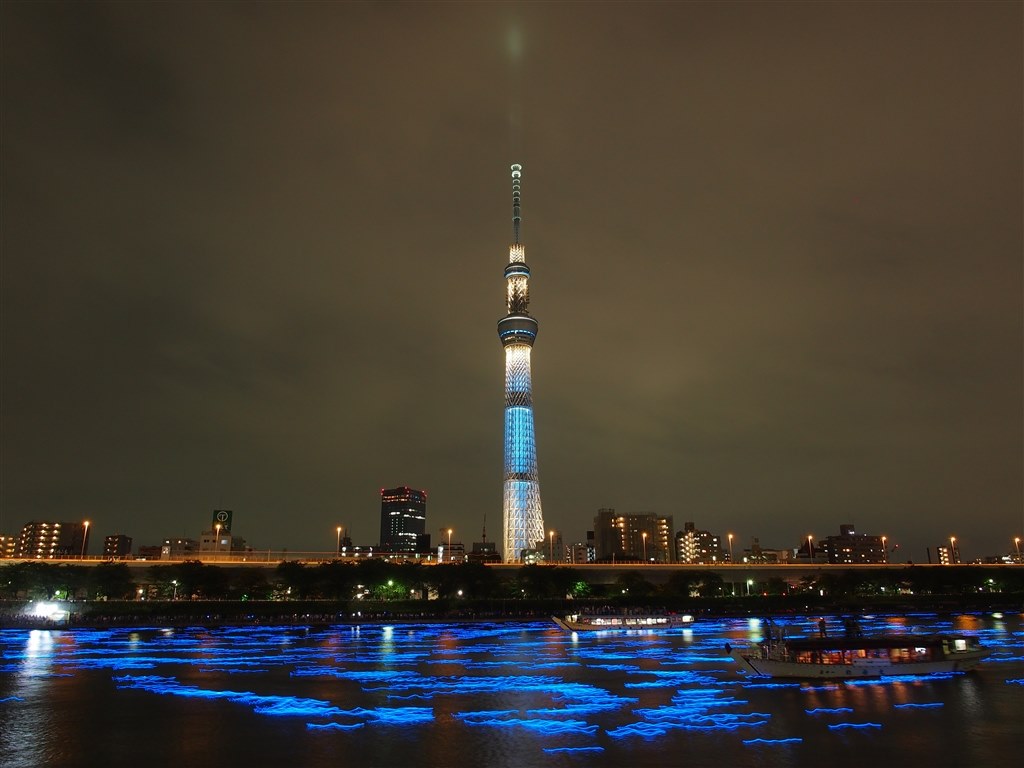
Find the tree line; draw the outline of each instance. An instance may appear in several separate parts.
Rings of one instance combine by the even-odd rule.
[[[797,584],[774,578],[762,583],[729,584],[713,571],[679,569],[660,585],[647,580],[641,569],[620,573],[612,583],[591,583],[580,570],[561,566],[531,565],[503,573],[476,563],[427,565],[368,559],[353,564],[339,561],[308,565],[298,562],[281,562],[274,570],[260,567],[225,567],[192,561],[134,569],[120,562],[89,566],[22,561],[0,567],[0,599],[13,600],[344,600],[401,601],[432,599],[492,600],[587,599],[628,603],[764,596],[811,598],[885,597],[903,595],[973,595],[985,593],[1024,593],[1024,568],[988,568],[975,566],[907,569],[899,571],[829,569],[803,577]]]

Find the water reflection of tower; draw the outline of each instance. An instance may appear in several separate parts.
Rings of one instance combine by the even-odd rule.
[[[503,488],[503,554],[506,562],[520,561],[523,550],[533,547],[545,538],[538,477],[532,398],[531,353],[538,329],[538,322],[528,314],[530,270],[525,261],[525,247],[520,243],[522,166],[515,164],[511,166],[513,199],[513,241],[509,250],[509,264],[505,267],[507,315],[498,322],[498,333],[505,351],[504,479]]]

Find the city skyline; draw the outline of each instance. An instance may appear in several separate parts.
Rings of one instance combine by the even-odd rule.
[[[529,237],[535,282],[530,299],[546,326],[534,358],[538,453],[544,456],[544,524],[574,537],[601,507],[663,515],[780,548],[848,523],[898,542],[912,560],[954,534],[965,557],[1006,552],[1024,527],[1024,442],[1022,438],[1022,6],[1002,3],[836,4],[518,5],[6,5],[2,8],[0,159],[0,534],[16,534],[27,520],[93,520],[99,534],[127,533],[138,545],[198,532],[213,509],[234,509],[238,532],[253,544],[330,552],[341,524],[357,543],[377,536],[381,488],[408,486],[430,493],[429,533],[451,526],[467,544],[501,516],[501,374],[494,347],[495,251],[507,226],[507,167],[514,161],[530,169]]]
[[[769,562],[789,563],[804,560],[833,564],[830,553],[840,558],[837,563],[849,562],[852,556],[870,557],[896,565],[964,563],[991,564],[999,562],[1021,562],[1022,536],[1013,536],[1005,550],[964,553],[957,536],[932,536],[924,551],[916,553],[884,533],[857,531],[855,524],[843,523],[829,533],[826,524],[813,526],[815,533],[792,535],[783,542],[765,541],[755,532],[743,538],[729,529],[712,531],[699,528],[694,520],[674,525],[672,516],[659,516],[649,512],[624,512],[602,507],[586,531],[549,530],[542,544],[518,563],[582,564],[588,562],[634,564],[732,563]],[[90,544],[94,521],[29,520],[14,534],[0,534],[0,558],[72,561],[82,559],[155,559],[186,559],[204,552],[218,560],[227,555],[242,561],[251,555],[257,563],[264,555],[275,560],[297,559],[318,562],[339,558],[355,561],[376,557],[391,560],[407,558],[411,562],[445,562],[449,551],[465,552],[465,546],[472,543],[473,551],[496,545],[492,538],[466,536],[442,525],[436,545],[426,546],[431,534],[425,532],[425,492],[403,487],[381,490],[381,537],[376,541],[352,541],[343,525],[336,526],[334,549],[293,550],[270,542],[254,546],[230,533],[230,526],[216,521],[194,536],[164,537],[162,542],[143,542],[132,548],[133,538],[123,533],[102,533],[102,556]],[[397,530],[414,535],[405,545],[397,544],[393,535]],[[213,520],[231,519],[232,510],[214,510]],[[410,518],[403,523],[385,522],[397,514]],[[853,549],[836,550],[850,536]],[[705,560],[688,560],[702,550]],[[769,553],[769,560],[762,560],[762,553]],[[63,539],[57,534],[66,526]]]

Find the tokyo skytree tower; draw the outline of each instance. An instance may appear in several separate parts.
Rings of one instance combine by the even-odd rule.
[[[513,207],[513,241],[509,250],[509,262],[505,269],[507,285],[507,315],[498,322],[498,333],[505,351],[504,485],[503,490],[503,554],[506,562],[520,562],[522,550],[535,548],[545,537],[539,487],[533,413],[530,357],[538,329],[538,322],[528,314],[529,295],[528,282],[530,271],[525,261],[525,247],[520,243],[522,166],[514,163],[511,167]]]

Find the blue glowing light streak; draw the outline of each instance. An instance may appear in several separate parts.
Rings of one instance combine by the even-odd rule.
[[[855,680],[844,680],[843,684],[847,686],[871,686],[886,685],[908,683],[917,683],[926,681],[943,680],[951,679],[956,676],[963,675],[963,672],[944,672],[921,675],[896,675],[877,679]]]
[[[803,688],[802,684],[798,683],[748,683],[743,685],[744,689],[767,689],[790,688]]]
[[[790,737],[792,738],[771,739],[759,738],[742,740],[744,745],[780,745],[787,744],[802,743],[803,739],[796,737]]]
[[[581,734],[592,735],[597,732],[598,727],[579,720],[556,720],[524,718],[508,716],[492,718],[469,716],[465,713],[455,715],[467,725],[506,728],[520,727],[546,735]]]
[[[453,715],[458,719],[466,720],[469,719],[481,719],[500,718],[518,715],[520,711],[517,709],[505,709],[501,710],[485,710],[460,712]]]
[[[349,714],[368,717],[377,723],[395,725],[408,725],[430,723],[434,720],[433,708],[428,707],[381,707],[373,709],[364,709],[348,710]]]
[[[38,635],[30,642],[25,631],[0,630],[0,642],[5,643],[0,670],[29,681],[84,671],[108,673],[118,689],[242,705],[258,716],[298,718],[308,731],[331,733],[367,728],[434,728],[437,697],[449,697],[436,708],[466,727],[500,729],[556,738],[566,735],[578,737],[550,742],[544,753],[600,752],[592,737],[596,732],[614,740],[676,738],[688,732],[695,739],[737,732],[744,735],[788,730],[765,711],[776,712],[770,703],[780,696],[792,703],[792,693],[773,689],[795,688],[804,693],[855,691],[855,685],[896,686],[916,695],[892,697],[929,699],[928,684],[953,674],[904,676],[813,685],[741,676],[716,653],[729,632],[746,631],[746,619],[710,621],[694,628],[695,643],[676,632],[581,634],[574,638],[543,623],[459,625],[428,624],[344,627],[148,630],[75,630]],[[843,723],[855,710],[841,705],[802,709],[809,716],[821,717],[813,728],[832,722],[833,740],[882,726],[878,723]],[[268,671],[276,677],[275,687],[288,674],[298,696],[269,696],[247,677],[241,686],[237,674],[263,675]],[[924,723],[926,710],[942,708],[942,702],[888,704],[903,728],[914,716]],[[993,635],[997,663],[1016,663],[1024,635],[1007,640],[1006,631]],[[814,702],[828,705],[853,701],[844,694],[814,696]],[[793,739],[754,739],[742,743],[785,744]],[[20,697],[0,698],[11,713]],[[1005,679],[1006,684],[1024,685],[1024,677]]]
[[[141,690],[158,694],[192,698],[221,699],[251,707],[255,713],[276,716],[317,717],[330,717],[346,714],[343,710],[325,701],[298,697],[258,695],[254,693],[204,689],[196,686],[184,685],[172,678],[156,676],[123,676],[112,678],[118,688]]]
[[[632,712],[642,718],[645,722],[624,726],[608,732],[614,738],[637,736],[644,738],[652,738],[666,733],[670,730],[701,731],[734,731],[740,728],[754,728],[767,725],[770,714],[753,712],[739,713],[714,711],[720,709],[745,705],[749,703],[727,695],[717,689],[692,689],[681,691],[673,697],[671,706],[664,706],[653,709],[637,709]]]
[[[645,688],[676,687],[680,685],[712,685],[716,683],[715,679],[709,675],[692,671],[664,670],[643,670],[634,674],[641,676],[654,676],[656,681],[631,681],[624,684],[626,688]]]
[[[688,653],[685,660],[660,660],[663,666],[691,666],[696,664],[713,663],[719,664],[730,661],[731,657],[721,654],[710,656],[712,655],[703,656],[696,653]]]
[[[585,703],[571,703],[559,708],[543,708],[527,710],[527,714],[533,716],[554,716],[566,714],[585,715],[617,710],[629,704],[637,703],[638,699],[630,699],[608,696],[603,700],[589,701]]]
[[[278,717],[327,718],[345,717],[358,718],[382,725],[414,725],[434,722],[433,709],[428,707],[390,707],[342,709],[323,700],[288,696],[259,695],[254,693],[207,689],[181,684],[172,678],[153,676],[125,676],[113,678],[119,688],[142,690],[159,694],[195,698],[222,700],[250,707],[256,714]]]
[[[810,715],[823,714],[829,714],[852,713],[854,709],[846,707],[838,707],[836,708],[820,708],[805,710],[806,713]]]
[[[514,661],[497,661],[483,662],[479,661],[473,662],[463,662],[447,660],[433,660],[425,663],[432,665],[436,665],[441,664],[445,665],[460,664],[468,668],[479,669],[505,668],[510,667],[522,668],[521,664]]]
[[[306,723],[306,728],[312,730],[353,730],[365,727],[365,722],[345,724],[332,722],[323,724],[311,723]]]
[[[607,735],[614,739],[623,739],[631,737],[639,737],[645,739],[652,739],[664,736],[668,733],[669,729],[664,727],[645,722],[639,722],[626,725],[607,731]]]
[[[603,669],[609,671],[634,672],[640,671],[640,667],[636,665],[622,664],[590,664],[587,668],[594,669]]]

